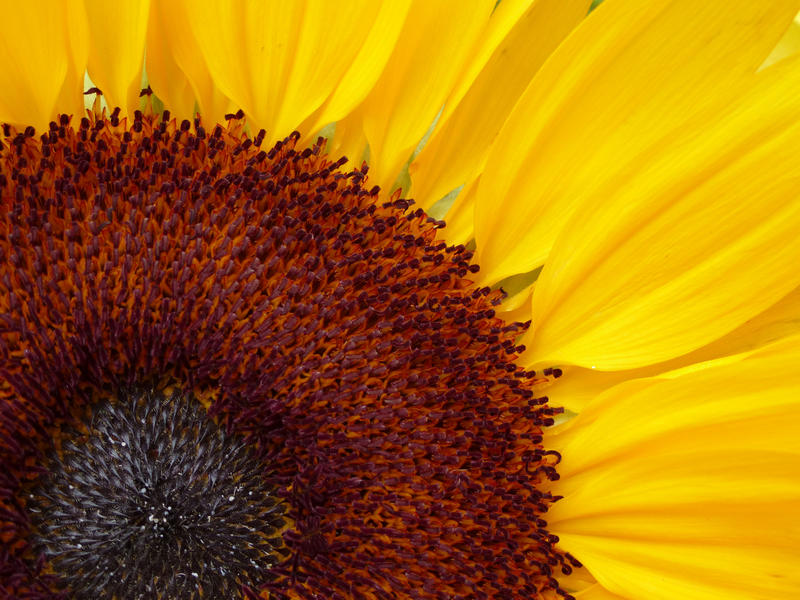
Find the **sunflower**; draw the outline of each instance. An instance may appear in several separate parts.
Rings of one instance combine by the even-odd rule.
[[[777,599],[800,595],[800,410],[800,235],[800,95],[800,58],[795,52],[797,1],[605,0],[517,0],[460,2],[120,2],[111,16],[106,2],[19,4],[7,8],[0,68],[0,187],[0,592],[11,598],[523,599]]]

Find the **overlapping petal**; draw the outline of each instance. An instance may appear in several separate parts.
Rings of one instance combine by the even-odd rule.
[[[726,364],[666,380],[651,379],[628,382],[612,389],[588,407],[561,434],[550,435],[549,444],[562,453],[561,476],[553,491],[564,496],[549,513],[549,526],[607,590],[625,599],[765,599],[794,598],[800,582],[793,565],[800,559],[800,440],[796,433],[800,424],[800,344],[795,337],[732,365]]]
[[[365,47],[374,48],[377,55],[387,54],[395,41],[391,34],[384,38],[381,34],[391,29],[404,12],[402,3],[381,10],[381,3],[355,0],[344,5],[314,0],[306,2],[281,3],[229,2],[210,1],[187,3],[181,6],[184,18],[189,23],[210,75],[219,90],[245,112],[254,127],[266,129],[273,140],[288,134],[327,103],[348,106],[363,98],[374,80],[374,73],[381,65],[381,58],[355,61]],[[338,92],[341,97],[331,98]]]
[[[86,17],[81,4],[24,2],[16,2],[3,7],[3,19],[7,23],[0,45],[0,87],[4,90],[0,99],[0,121],[20,126],[32,125],[41,130],[58,112],[79,110],[82,105],[81,93],[88,48],[86,37]]]
[[[574,595],[577,600],[625,600],[624,598],[610,592],[598,584],[575,593]]]
[[[783,59],[794,55],[800,52],[800,15],[797,15],[787,31],[764,62],[761,68],[765,68]]]
[[[151,6],[147,36],[146,70],[150,86],[158,90],[158,96],[169,109],[171,113],[179,118],[190,118],[195,114],[196,95],[178,57],[182,47],[193,42],[193,38],[186,35],[186,28],[178,27],[171,27],[172,21],[170,11],[175,9],[180,4],[180,0],[171,3],[157,2]],[[191,54],[197,58],[199,49]]]
[[[800,99],[794,92],[800,84],[800,64],[796,61],[763,72],[735,98],[699,114],[692,126],[662,142],[657,155],[644,157],[595,190],[568,222],[557,240],[539,280],[533,303],[535,331],[527,337],[528,362],[553,361],[606,370],[630,369],[671,359],[710,343],[771,306],[800,284],[800,273],[796,268],[800,255],[800,205],[795,196],[800,177],[800,166],[794,158],[800,147]]]
[[[543,263],[555,239],[577,207],[590,200],[600,202],[600,189],[614,180],[617,190],[626,185],[624,174],[636,170],[662,147],[676,131],[680,131],[703,104],[711,101],[741,77],[756,70],[789,25],[800,6],[795,0],[764,3],[745,0],[696,3],[690,0],[619,0],[602,4],[560,46],[527,89],[496,140],[482,175],[476,210],[476,235],[479,259],[486,283],[495,283],[513,274],[528,271]]]
[[[313,134],[321,127],[344,118],[350,114],[374,85],[384,68],[398,40],[410,8],[411,0],[400,0],[395,2],[384,2],[378,3],[379,10],[361,48],[327,102],[312,117],[312,122],[301,128],[308,134]]]
[[[800,332],[800,288],[796,288],[775,304],[722,337],[694,351],[667,361],[635,369],[612,371],[601,371],[596,369],[568,366],[564,368],[565,376],[555,381],[547,391],[552,402],[574,412],[579,412],[592,400],[606,390],[627,380],[657,376],[662,377],[672,377],[675,373],[693,369],[707,368],[711,362],[724,358],[732,362],[744,359],[763,348]]]
[[[95,84],[103,93],[109,105],[113,107],[120,106],[124,114],[131,113],[139,107],[139,95],[142,88],[142,78],[150,5],[149,0],[121,0],[115,3],[113,18],[109,14],[109,4],[101,0],[84,0],[88,22],[89,49],[88,66],[89,75]]]
[[[192,10],[194,3],[189,3],[185,0],[175,0],[167,2],[156,2],[151,7],[147,41],[146,68],[151,87],[156,90],[159,97],[174,115],[180,118],[193,117],[196,107],[207,122],[216,123],[223,122],[225,114],[233,112],[236,107],[219,89],[212,80],[197,40],[187,25],[187,13]]]
[[[467,58],[487,26],[494,2],[483,0],[428,2],[421,0],[413,2],[399,38],[382,74],[359,108],[359,119],[370,148],[370,178],[385,189],[390,189],[401,168],[442,109]]]
[[[455,198],[453,203],[447,211],[445,217],[447,225],[441,232],[448,242],[455,244],[466,244],[474,238],[474,210],[475,200],[479,178],[471,183],[466,185],[458,194]]]
[[[524,12],[519,14],[519,2],[501,2],[491,22],[503,21],[504,13],[517,9],[496,35],[500,38],[493,45],[491,55],[486,58],[483,67],[471,78],[463,76],[459,78],[459,86],[467,88],[461,92],[457,89],[450,97],[430,139],[411,165],[412,193],[416,201],[426,209],[450,191],[473,181],[480,172],[491,144],[517,100],[541,66],[555,48],[587,13],[590,3],[586,0],[540,0],[523,4]],[[470,59],[469,65],[474,69],[478,62]]]

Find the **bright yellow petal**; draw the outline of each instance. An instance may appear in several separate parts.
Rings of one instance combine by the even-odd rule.
[[[624,598],[610,592],[598,584],[573,594],[577,600],[625,600]]]
[[[590,2],[586,0],[540,0],[530,5],[522,15],[515,14],[514,26],[499,32],[506,35],[497,42],[494,51],[461,100],[456,104],[457,97],[448,99],[447,106],[432,136],[410,167],[413,197],[424,208],[428,208],[450,191],[473,180],[482,168],[490,146],[518,99],[547,57],[563,39],[587,13]],[[502,2],[496,12],[507,9],[515,3]],[[500,19],[493,15],[491,22]]]
[[[187,34],[186,27],[175,27],[172,18],[180,1],[170,2],[154,2],[151,6],[147,36],[146,68],[149,84],[152,89],[174,116],[180,119],[188,119],[194,116],[196,99],[194,91],[176,56],[179,46],[178,39],[193,37]]]
[[[460,192],[445,216],[446,227],[439,232],[451,244],[466,244],[474,238],[474,210],[478,179],[465,186]]]
[[[576,207],[588,197],[598,198],[596,190],[653,154],[705,104],[739,78],[755,71],[788,26],[800,6],[797,1],[754,2],[747,0],[697,2],[693,0],[610,0],[585,19],[545,64],[522,97],[493,145],[478,192],[476,237],[483,276],[491,284],[516,273],[529,271],[544,262],[555,239]]]
[[[71,112],[77,105],[75,94],[80,98],[80,89],[83,79],[83,67],[79,67],[77,63],[85,59],[86,50],[79,41],[71,42],[71,28],[81,22],[80,6],[70,6],[64,3],[14,2],[3,7],[4,31],[0,45],[0,87],[4,91],[0,97],[0,121],[23,127],[31,125],[42,131],[58,112]],[[56,104],[60,97],[73,101],[63,107]]]
[[[732,360],[741,360],[772,343],[782,340],[800,331],[800,288],[796,288],[777,303],[724,336],[699,349],[671,360],[636,369],[605,372],[596,369],[566,366],[562,367],[565,374],[546,389],[553,405],[562,406],[573,412],[579,412],[593,399],[604,391],[624,381],[655,376],[672,376],[676,370],[691,368],[705,368],[708,362],[729,356]]]
[[[344,119],[336,123],[334,135],[330,142],[330,146],[327,151],[333,156],[338,157],[342,156],[346,157],[354,168],[360,168],[364,159],[367,143],[362,127],[362,123],[357,111]]]
[[[497,310],[497,315],[508,322],[527,322],[531,319],[530,306],[531,300],[535,286],[534,282],[520,291],[504,300]]]
[[[396,43],[410,7],[411,0],[398,0],[377,3],[379,10],[361,48],[349,67],[329,100],[315,117],[315,124],[308,127],[306,134],[313,135],[321,126],[343,119],[361,102],[374,85],[383,70]]]
[[[647,368],[632,370],[604,372],[595,369],[570,366],[562,366],[563,375],[546,388],[545,392],[553,405],[563,407],[572,412],[581,412],[587,404],[607,389],[628,380],[656,375]]]
[[[89,75],[95,84],[103,93],[110,108],[120,106],[124,114],[130,114],[139,107],[139,95],[141,88],[147,25],[149,20],[149,0],[121,0],[111,5],[105,0],[85,0],[90,44],[89,48],[88,69]]]
[[[667,380],[639,380],[612,389],[578,416],[562,434],[551,436],[545,443],[562,453],[561,479],[554,484],[554,493],[565,496],[548,513],[549,530],[561,538],[561,547],[578,558],[607,590],[626,599],[742,600],[796,598],[800,590],[800,574],[795,567],[800,559],[800,435],[800,340],[796,340],[732,365],[726,365]]]
[[[790,27],[764,62],[762,68],[767,67],[783,59],[794,55],[800,53],[800,16],[797,16],[790,26]]]
[[[187,16],[214,82],[223,93],[244,110],[253,126],[267,129],[270,139],[286,136],[323,105],[342,82],[362,47],[380,13],[380,3],[363,0],[350,0],[343,5],[322,0],[310,0],[303,2],[248,2],[208,0],[187,4]]]
[[[412,5],[396,46],[381,76],[359,109],[363,117],[363,127],[371,149],[370,179],[388,191],[401,169],[442,108],[459,74],[461,67],[486,25],[495,2],[484,0],[467,0],[440,2],[417,0]]]
[[[677,360],[662,364],[665,370],[671,370],[691,364],[703,362],[730,355],[737,355],[750,352],[793,335],[800,330],[800,288],[796,288],[764,311],[752,318],[721,338]]]
[[[67,25],[69,33],[68,56],[68,69],[60,95],[56,104],[56,112],[63,114],[76,115],[82,115],[85,109],[83,92],[85,91],[84,80],[88,58],[89,47],[88,30],[88,23],[85,9],[82,3],[76,2],[68,5],[67,18]]]
[[[542,0],[504,0],[495,4],[488,21],[484,29],[475,41],[449,93],[439,121],[443,124],[452,114],[463,98],[468,92],[497,50],[534,2]]]
[[[608,370],[629,369],[664,361],[692,351],[719,338],[771,306],[800,284],[800,235],[800,203],[796,202],[800,165],[794,158],[800,150],[800,60],[793,64],[783,63],[761,73],[756,82],[726,103],[711,108],[649,158],[642,157],[636,166],[598,188],[569,220],[554,247],[539,280],[533,302],[535,334],[526,336],[526,361],[561,363]]]
[[[197,39],[188,26],[190,13],[198,6],[190,0],[172,0],[154,3],[151,10],[150,27],[148,31],[147,68],[150,84],[154,91],[177,116],[185,118],[194,113],[196,101],[201,115],[207,123],[222,123],[226,113],[235,112],[237,108],[219,89],[213,82]]]

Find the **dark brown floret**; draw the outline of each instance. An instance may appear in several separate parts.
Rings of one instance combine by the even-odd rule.
[[[366,168],[344,172],[344,161],[330,162],[319,144],[300,150],[295,135],[263,151],[264,132],[248,139],[236,114],[225,129],[137,114],[132,124],[115,114],[110,118],[84,118],[75,126],[63,117],[41,136],[6,128],[0,159],[0,465],[0,592],[24,599],[56,597],[60,582],[51,565],[33,556],[31,520],[23,492],[41,478],[41,466],[53,444],[98,401],[144,385],[158,390],[169,381],[206,403],[209,417],[247,440],[267,469],[263,482],[286,503],[291,527],[283,536],[290,555],[247,593],[280,599],[382,599],[553,598],[563,594],[554,578],[573,561],[556,551],[543,516],[554,499],[543,489],[556,475],[557,454],[542,449],[541,430],[557,411],[532,392],[532,375],[514,365],[522,325],[505,323],[494,315],[501,294],[471,283],[471,253],[437,240],[435,223],[398,196],[387,198],[366,185]]]

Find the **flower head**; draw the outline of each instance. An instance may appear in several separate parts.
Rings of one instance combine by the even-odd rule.
[[[793,158],[800,141],[800,67],[786,44],[767,62],[800,3],[715,2],[607,0],[587,18],[590,1],[435,3],[171,3],[123,2],[113,23],[89,0],[84,4],[14,8],[28,39],[13,34],[0,53],[0,77],[12,91],[0,105],[4,136],[0,153],[0,402],[0,590],[13,597],[484,598],[792,598],[800,587],[792,567],[798,557],[797,343],[800,167]],[[82,116],[79,103],[86,69],[104,100]],[[150,86],[140,98],[143,63]]]

